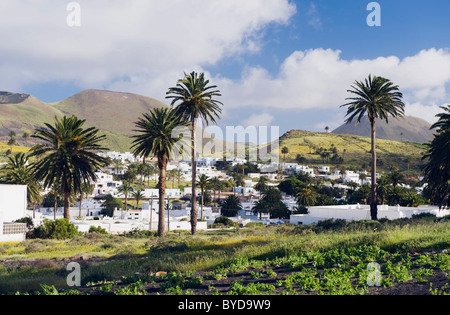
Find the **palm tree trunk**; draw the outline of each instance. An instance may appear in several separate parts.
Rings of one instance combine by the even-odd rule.
[[[191,218],[191,231],[192,235],[195,235],[197,231],[197,224],[198,216],[196,206],[196,179],[197,175],[196,164],[196,158],[195,135],[195,119],[192,119],[191,126],[192,127],[191,134],[191,138],[192,160],[192,195]]]
[[[202,188],[201,195],[201,220],[203,220],[203,212],[204,196],[204,192]]]
[[[152,231],[152,221],[153,217],[152,219],[153,205],[153,194],[152,192],[150,207],[150,231]]]
[[[164,223],[165,215],[165,210],[164,203],[165,199],[166,183],[166,177],[167,157],[165,156],[158,158],[159,168],[160,168],[159,185],[158,183],[159,191],[159,213],[158,232],[158,236],[161,237],[165,236],[166,231],[165,230],[165,221]]]
[[[82,213],[82,207],[83,193],[80,193],[80,197],[79,212],[79,217],[81,217]]]
[[[371,130],[372,152],[372,164],[371,179],[372,183],[371,188],[371,200],[370,211],[372,220],[378,220],[377,215],[377,191],[376,168],[376,164],[377,160],[376,153],[376,133],[375,118],[371,118],[370,123],[371,121]]]
[[[69,192],[64,192],[64,218],[68,220],[70,220],[70,199],[71,193]]]

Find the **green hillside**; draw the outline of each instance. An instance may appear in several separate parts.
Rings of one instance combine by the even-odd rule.
[[[282,147],[287,147],[289,152],[286,156],[286,162],[294,162],[298,154],[304,157],[309,165],[327,165],[341,168],[358,169],[369,169],[371,162],[371,139],[366,137],[315,132],[311,132],[298,130],[294,130],[287,133],[280,138],[280,159],[282,162],[285,156],[281,153]],[[425,150],[425,146],[421,144],[388,140],[377,139],[377,148],[378,166],[380,170],[388,170],[390,167],[394,166],[402,170],[419,171],[422,164],[421,159]],[[340,162],[332,159],[334,153],[343,159]],[[321,156],[319,152],[329,152],[329,157]]]
[[[57,103],[45,103],[27,94],[17,94],[5,92],[0,92],[0,107],[1,111],[0,122],[0,142],[7,142],[9,133],[13,130],[17,135],[16,139],[19,143],[29,146],[34,144],[32,139],[25,140],[20,137],[25,132],[32,133],[36,128],[41,127],[46,123],[51,123],[55,116],[61,117],[65,115],[75,115],[81,119],[86,119],[86,125],[98,128],[108,137],[104,144],[108,149],[124,152],[130,150],[131,140],[129,136],[133,133],[134,124],[142,114],[152,108],[166,106],[165,104],[154,99],[134,94],[97,90],[86,90]]]

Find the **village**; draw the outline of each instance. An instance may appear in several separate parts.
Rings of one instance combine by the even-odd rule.
[[[370,185],[371,179],[367,172],[347,170],[343,173],[328,166],[311,167],[296,163],[270,163],[260,164],[236,158],[224,162],[217,158],[202,157],[197,160],[197,174],[209,180],[215,179],[220,185],[206,187],[208,202],[201,203],[202,188],[196,186],[199,216],[198,229],[203,230],[213,227],[217,219],[223,216],[220,205],[231,195],[236,196],[240,203],[239,210],[230,218],[237,226],[244,227],[250,223],[269,225],[288,223],[296,225],[307,225],[330,219],[355,220],[370,220],[370,206],[361,203],[351,205],[338,201],[345,198],[335,198],[334,204],[307,207],[308,211],[299,213],[299,202],[298,197],[281,192],[282,202],[289,212],[289,216],[275,217],[268,212],[257,213],[254,207],[263,196],[263,192],[258,188],[258,183],[262,177],[267,187],[277,188],[284,180],[298,176],[306,176],[313,180],[319,180],[322,186],[345,192],[358,190],[361,185]],[[150,171],[132,174],[131,181],[135,183],[127,191],[123,188],[130,178],[130,171],[143,163],[143,158],[137,157],[130,153],[107,152],[98,154],[112,161],[108,166],[96,172],[97,179],[84,194],[72,202],[70,209],[70,220],[77,228],[79,232],[88,232],[93,227],[102,229],[111,234],[119,234],[137,230],[157,231],[158,225],[159,192],[157,188],[158,176],[154,170],[155,164],[148,163]],[[27,204],[27,186],[13,185],[0,185],[1,204],[0,219],[0,241],[21,241],[25,239],[26,227],[24,223],[13,223],[25,217],[31,218],[35,227],[40,225],[46,220],[54,220],[63,218],[63,206],[55,200],[51,207],[47,204],[36,206]],[[170,161],[166,171],[170,174],[165,197],[165,206],[166,230],[171,231],[189,230],[190,226],[191,197],[192,187],[180,185],[182,183],[189,185],[192,174],[192,164],[190,160]],[[449,210],[441,210],[436,206],[422,206],[408,207],[380,205],[380,218],[393,219],[410,217],[423,213],[428,213],[438,216],[449,215]],[[107,198],[120,201],[109,213],[105,212]],[[41,195],[52,195],[52,189],[46,189]],[[245,169],[245,165],[253,165],[250,170]],[[409,185],[401,184],[410,189]]]

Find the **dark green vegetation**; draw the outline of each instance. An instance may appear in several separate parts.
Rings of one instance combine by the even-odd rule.
[[[408,220],[348,222],[330,220],[311,227],[280,226],[266,227],[253,226],[245,229],[222,230],[207,232],[200,232],[195,236],[184,234],[171,234],[164,238],[158,238],[143,232],[133,232],[125,236],[115,236],[92,233],[77,236],[66,241],[48,240],[31,240],[18,244],[0,244],[0,291],[4,294],[89,294],[93,295],[184,294],[208,295],[213,294],[272,294],[449,294],[450,254],[450,221],[426,216]],[[68,288],[66,282],[66,265],[73,261],[81,263],[81,288]],[[370,286],[379,279],[380,287]],[[373,269],[374,263],[378,264],[380,269]]]

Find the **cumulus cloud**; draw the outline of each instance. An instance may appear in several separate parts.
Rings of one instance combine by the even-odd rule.
[[[86,87],[99,86],[126,86],[139,80],[147,82],[141,84],[146,87],[168,77],[177,69],[177,79],[180,70],[211,65],[228,56],[257,51],[261,48],[258,33],[271,23],[287,23],[297,8],[287,0],[207,0],[173,0],[169,1],[153,0],[77,0],[81,7],[81,27],[68,27],[66,20],[71,12],[67,11],[68,1],[52,0],[39,1],[33,0],[3,0],[0,4],[2,15],[0,22],[0,35],[2,42],[0,49],[0,70],[3,75],[2,86],[15,88],[31,82],[68,81]]]
[[[386,77],[399,86],[404,95],[404,101],[406,105],[406,113],[433,120],[434,115],[444,103],[449,101],[450,90],[450,52],[445,49],[432,49],[424,50],[413,56],[402,59],[395,56],[381,57],[373,59],[363,59],[345,60],[341,58],[341,51],[329,49],[315,49],[293,52],[281,65],[279,73],[275,76],[271,75],[266,69],[260,67],[246,68],[239,81],[223,79],[221,85],[228,104],[236,108],[243,106],[282,110],[296,110],[327,109],[334,110],[346,102],[345,99],[350,95],[346,92],[356,80],[363,80],[370,74]]]
[[[270,126],[274,120],[274,119],[273,115],[267,113],[264,113],[260,114],[254,114],[241,122],[245,126]]]

